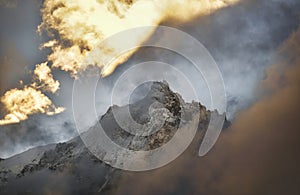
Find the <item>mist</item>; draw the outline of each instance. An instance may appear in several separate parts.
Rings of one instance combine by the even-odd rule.
[[[188,33],[200,41],[208,49],[220,68],[224,81],[228,101],[227,114],[229,119],[234,120],[237,113],[247,109],[259,99],[258,88],[260,81],[266,78],[266,69],[278,59],[278,48],[285,39],[296,29],[299,22],[299,14],[300,2],[296,0],[269,0],[259,1],[244,0],[236,5],[217,11],[211,15],[197,18],[187,23],[179,23],[175,21],[165,21],[162,25],[175,27]],[[1,47],[0,59],[6,59],[5,63],[1,63],[0,69],[1,93],[12,87],[19,87],[18,80],[29,81],[31,77],[28,72],[32,71],[35,64],[44,60],[48,51],[39,51],[38,47],[47,37],[40,37],[35,33],[37,25],[41,22],[39,10],[41,5],[29,0],[20,2],[12,6],[4,6],[1,0],[0,7],[1,11],[0,24],[2,28],[0,33]],[[55,71],[53,76],[61,81],[61,89],[58,95],[49,95],[56,105],[66,106],[66,112],[53,117],[42,116],[32,116],[28,120],[16,125],[0,126],[1,137],[0,144],[0,157],[8,157],[39,145],[64,141],[78,135],[72,116],[72,92],[73,80],[67,74],[60,71]],[[143,48],[138,51],[125,63],[117,68],[115,72],[110,76],[101,80],[106,90],[98,95],[96,103],[99,107],[98,114],[104,114],[111,102],[101,102],[101,96],[109,94],[113,84],[122,73],[135,64],[149,60],[165,62],[185,71],[186,75],[192,78],[196,78],[200,81],[193,84],[200,95],[200,102],[205,105],[210,105],[208,89],[204,81],[191,69],[184,69],[190,66],[190,61],[175,53],[156,48]],[[191,101],[190,97],[182,90],[178,89],[185,99]],[[175,79],[170,85],[172,90],[177,84]],[[6,16],[11,14],[11,18]],[[7,48],[16,48],[10,50]]]
[[[197,149],[200,144],[194,141],[187,151],[181,156],[169,165],[157,170],[139,173],[125,172],[111,194],[222,194],[226,195],[235,194],[300,194],[299,187],[300,182],[299,177],[300,172],[299,167],[300,160],[299,155],[299,134],[298,119],[300,90],[300,61],[299,57],[300,39],[300,29],[297,32],[292,34],[282,45],[280,49],[279,59],[274,64],[269,67],[265,78],[260,84],[261,91],[260,100],[256,102],[247,109],[239,113],[231,126],[222,133],[212,151],[203,157],[197,156]]]

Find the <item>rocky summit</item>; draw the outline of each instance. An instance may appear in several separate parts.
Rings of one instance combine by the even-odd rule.
[[[119,176],[122,171],[114,168],[107,163],[103,162],[93,155],[79,136],[65,143],[51,144],[34,148],[20,154],[7,159],[0,159],[0,190],[1,194],[108,194],[118,181]],[[112,105],[107,111],[99,120],[99,122],[108,136],[114,143],[132,150],[142,150],[146,151],[155,149],[167,143],[174,135],[178,129],[184,127],[185,123],[193,118],[197,112],[200,113],[197,135],[199,140],[204,133],[212,113],[199,103],[195,102],[189,103],[184,102],[180,95],[170,90],[169,85],[165,82],[152,82],[140,87],[146,93],[140,98],[133,97],[134,101],[127,105],[123,106]],[[84,136],[93,136],[93,132],[96,127],[91,127]],[[131,130],[124,130],[124,125]],[[129,110],[130,117],[127,115]],[[117,119],[114,115],[118,115]],[[114,158],[118,158],[117,154]]]

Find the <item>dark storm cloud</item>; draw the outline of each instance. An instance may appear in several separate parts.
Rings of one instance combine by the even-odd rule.
[[[265,76],[265,69],[276,60],[276,52],[277,48],[297,27],[300,17],[299,8],[300,10],[300,1],[294,0],[263,0],[259,1],[247,0],[242,0],[237,5],[220,10],[210,16],[199,18],[187,24],[179,25],[179,28],[189,33],[203,43],[207,48],[215,59],[222,73],[228,98],[228,113],[232,119],[236,112],[245,108],[255,101],[257,97],[255,91],[258,84]]]
[[[299,169],[300,159],[299,153],[300,143],[299,118],[300,98],[300,29],[295,33],[293,33],[280,49],[280,54],[276,63],[268,69],[266,77],[261,84],[260,100],[254,104],[248,109],[237,116],[231,127],[222,133],[220,138],[213,150],[205,156],[200,158],[196,156],[199,143],[194,142],[187,152],[168,166],[162,168],[154,171],[139,173],[124,173],[122,178],[119,182],[120,186],[112,192],[119,194],[223,194],[227,195],[238,194],[300,194],[300,188]]]

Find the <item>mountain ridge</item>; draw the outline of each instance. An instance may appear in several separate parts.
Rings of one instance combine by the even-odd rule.
[[[2,194],[16,194],[26,192],[33,194],[43,194],[47,192],[62,194],[81,194],[83,193],[96,194],[103,192],[107,193],[114,184],[122,171],[114,168],[100,160],[92,154],[78,136],[65,143],[52,144],[31,149],[25,152],[7,159],[0,161],[0,190]],[[198,102],[185,103],[179,94],[174,93],[166,82],[152,82],[150,90],[145,97],[131,104],[123,106],[112,105],[105,114],[100,117],[99,122],[103,127],[108,136],[117,144],[132,150],[152,150],[161,146],[168,142],[176,132],[179,125],[180,120],[186,120],[182,118],[183,107],[187,109],[192,116],[196,108],[200,111],[198,130],[202,136],[197,135],[199,141],[204,133],[210,119],[211,111],[205,110],[207,109]],[[161,116],[165,120],[161,130],[156,132],[150,132],[145,136],[140,136],[146,132],[142,132],[137,136],[133,135],[129,132],[123,130],[118,124],[113,115],[113,109],[127,120],[123,111],[129,109],[133,119],[140,124],[149,124],[153,126],[161,121]],[[93,127],[85,133],[92,136]],[[34,188],[29,185],[33,183],[40,184]],[[151,109],[154,110],[151,114]],[[153,109],[153,102],[155,104]]]

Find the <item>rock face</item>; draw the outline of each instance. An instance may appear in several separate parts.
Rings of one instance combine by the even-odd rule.
[[[199,112],[200,116],[199,123],[201,129],[205,128],[208,124],[211,112],[206,110],[206,108],[199,103],[195,102],[190,103],[186,103],[179,94],[175,93],[171,90],[166,82],[151,82],[150,89],[144,98],[132,104],[121,107],[115,106],[115,105],[109,108],[105,115],[101,117],[100,122],[106,133],[115,143],[131,149],[132,150],[152,150],[161,146],[168,142],[176,132],[181,122],[186,122],[192,119],[193,115]],[[125,120],[130,130],[136,133],[130,133],[122,129],[119,125],[114,114],[114,112],[121,116],[121,120]],[[125,117],[128,110],[133,120],[139,124],[143,125],[143,127],[139,127],[135,129],[134,125],[130,123],[130,119]]]
[[[122,146],[134,150],[151,150],[159,147],[170,140],[178,128],[181,116],[181,105],[183,102],[182,98],[177,94],[171,91],[167,83],[153,82],[146,96],[142,99],[134,103],[122,107],[114,106],[109,108],[106,114],[101,117],[100,122],[106,133],[112,140]],[[130,130],[136,133],[131,133],[122,129],[119,125],[114,114],[114,112],[120,115],[120,120],[124,120]],[[135,126],[131,123],[127,121],[133,120],[142,126],[133,127]],[[125,118],[126,111],[128,111],[133,119]]]
[[[104,184],[106,185],[110,176],[109,175],[113,172],[112,168],[108,166],[92,155],[78,137],[66,143],[61,143],[37,150],[34,151],[35,155],[32,155],[33,159],[31,161],[23,162],[17,162],[22,160],[23,157],[32,152],[32,149],[24,153],[1,162],[0,179],[0,194],[22,194],[25,192],[29,194],[45,194],[50,192],[54,194],[71,194],[96,193]]]
[[[5,160],[0,160],[0,194],[63,194],[91,194],[108,193],[118,180],[118,176],[121,171],[115,169],[96,158],[84,145],[80,137],[76,137],[68,142],[38,147]],[[196,110],[200,112],[198,131],[204,131],[209,121],[211,112],[207,111],[205,107],[196,102],[190,103],[185,103],[179,94],[172,92],[166,82],[154,82],[149,85],[150,88],[147,94],[141,99],[131,104],[122,107],[116,106],[110,107],[106,113],[101,117],[99,121],[108,136],[118,145],[134,150],[151,150],[159,147],[168,142],[176,132],[178,130],[180,121],[188,120],[192,117]],[[118,124],[119,120],[123,120],[136,134],[126,131]],[[133,120],[137,123],[137,125],[129,122],[127,111],[129,111]],[[117,113],[119,117],[117,121],[114,115]],[[92,132],[93,127],[85,134]],[[158,131],[155,130],[159,127]]]

